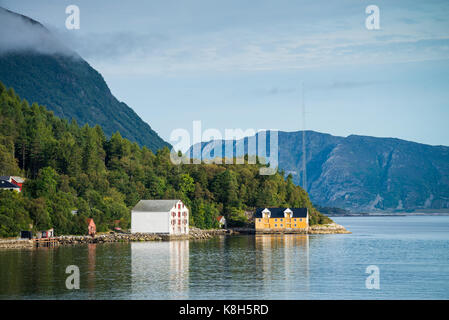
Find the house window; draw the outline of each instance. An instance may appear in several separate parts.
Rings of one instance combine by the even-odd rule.
[[[302,218],[298,220],[300,221],[301,222],[302,222]]]
[[[298,220],[296,219],[295,217],[294,221]]]
[[[259,218],[258,221],[261,222],[263,220]]]
[[[281,224],[280,227],[283,227],[283,224]]]
[[[274,220],[277,221],[277,219]]]
[[[294,224],[295,227],[298,225]]]
[[[275,224],[275,227],[277,227],[277,224]]]

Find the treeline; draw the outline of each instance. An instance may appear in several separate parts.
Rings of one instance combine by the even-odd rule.
[[[247,220],[246,211],[251,211],[256,207],[308,207],[311,213],[310,224],[325,223],[331,221],[314,209],[305,191],[292,183],[291,175],[285,179],[282,172],[268,177],[257,174],[261,165],[220,165],[212,164],[190,165],[173,165],[170,160],[170,152],[168,148],[161,149],[155,154],[148,149],[121,137],[119,133],[115,133],[108,140],[100,127],[79,126],[76,122],[58,118],[44,107],[34,103],[30,106],[26,100],[21,100],[11,88],[7,89],[0,82],[0,175],[15,175],[27,177],[22,193],[0,191],[0,237],[16,236],[20,230],[43,230],[53,227],[56,234],[84,234],[86,230],[85,220],[90,217],[94,218],[99,232],[112,229],[117,221],[122,228],[130,227],[130,209],[141,199],[182,199],[191,210],[190,224],[202,228],[218,227],[216,217],[223,214],[231,224],[244,224]]]

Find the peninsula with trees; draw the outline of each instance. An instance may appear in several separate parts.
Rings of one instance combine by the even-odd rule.
[[[219,228],[218,217],[224,215],[230,227],[248,226],[248,213],[259,207],[287,207],[308,209],[310,226],[332,223],[332,220],[315,209],[305,191],[293,183],[291,175],[287,176],[281,171],[271,176],[258,175],[261,163],[237,165],[227,164],[219,165],[213,164],[177,165],[170,163],[170,149],[164,147],[154,153],[147,147],[125,139],[117,132],[107,137],[100,126],[78,125],[76,121],[58,118],[43,106],[22,100],[13,89],[0,84],[0,175],[21,176],[26,178],[21,192],[6,190],[0,191],[0,237],[15,237],[23,230],[43,230],[54,228],[55,235],[74,234],[86,234],[85,219],[94,218],[98,232],[106,232],[118,225],[124,229],[130,228],[130,210],[142,199],[180,199],[190,208],[189,225],[202,229]]]

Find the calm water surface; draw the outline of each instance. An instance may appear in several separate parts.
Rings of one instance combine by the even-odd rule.
[[[203,241],[183,241],[103,244],[53,248],[41,248],[34,250],[0,250],[0,299],[449,299],[449,216],[408,216],[404,217],[342,217],[333,219],[354,233],[346,235],[277,235],[221,237]],[[68,265],[76,265],[81,269],[80,290],[68,290],[65,286],[67,275],[64,271]],[[371,264],[380,268],[380,290],[370,290],[365,288],[366,268]]]

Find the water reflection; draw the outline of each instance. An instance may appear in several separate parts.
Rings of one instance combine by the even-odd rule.
[[[127,298],[123,295],[131,290],[131,249],[129,244],[121,243],[111,243],[109,244],[90,244],[83,246],[72,247],[78,254],[72,258],[68,257],[60,262],[67,264],[75,264],[79,266],[81,274],[81,281],[80,290],[71,290],[71,292],[64,291],[67,295],[62,298],[105,299]],[[64,250],[66,248],[59,248]]]
[[[309,235],[257,235],[255,238],[255,247],[258,254],[258,271],[262,286],[262,290],[266,298],[277,299],[297,299],[302,296],[296,294],[301,294],[309,291]],[[279,294],[274,294],[273,289],[279,290]]]
[[[308,236],[298,235],[263,235],[259,236],[237,236],[216,238],[205,242],[192,242],[190,250],[189,279],[190,298],[201,299],[206,299],[211,297],[229,299],[268,298],[272,299],[293,298],[292,294],[308,291],[309,285]]]
[[[41,248],[30,250],[0,250],[0,299],[216,299],[395,299],[447,299],[449,295],[449,251],[447,245],[449,238],[449,217],[407,217],[405,221],[403,217],[375,218],[351,218],[345,220],[351,227],[352,235],[282,235],[224,236],[202,241],[191,241],[120,243],[63,246],[55,248]],[[367,290],[365,286],[365,268],[372,263],[381,266],[381,290]],[[67,265],[77,265],[80,270],[80,290],[68,290],[64,285],[68,276],[65,272]],[[417,223],[430,225],[424,230],[411,228]],[[418,234],[417,240],[411,240],[414,234]],[[402,234],[405,240],[399,239]]]
[[[95,244],[88,244],[87,265],[87,285],[89,293],[89,298],[93,298],[95,294],[95,281],[96,253],[96,249],[97,245]]]
[[[132,298],[141,299],[148,299],[149,296],[152,299],[188,299],[189,257],[189,241],[185,241],[155,242],[131,243],[132,277]]]
[[[204,241],[138,242],[133,243],[91,244],[80,246],[52,248],[40,248],[36,250],[1,252],[0,267],[0,298],[28,298],[97,299],[210,299],[211,297],[219,299],[267,299],[300,298],[298,294],[309,290],[309,237],[300,235],[263,235],[261,236],[245,236],[219,237]],[[67,275],[64,271],[68,265],[77,265],[80,269],[80,290],[69,290],[64,286]]]
[[[254,245],[252,237],[222,237],[203,242],[192,242],[190,270],[190,288],[192,295],[198,298],[215,297],[218,299],[223,298],[235,292],[243,292],[245,287],[252,286],[251,278],[254,278],[255,268],[255,253],[253,249]],[[244,246],[248,249],[243,251]]]
[[[294,298],[296,294],[309,291],[309,260],[308,256],[309,238],[305,235],[265,235],[261,236],[247,236],[219,237],[211,240],[190,242],[186,241],[131,243],[132,269],[132,298],[173,299],[207,299],[213,297],[218,299],[269,298],[273,299]]]

